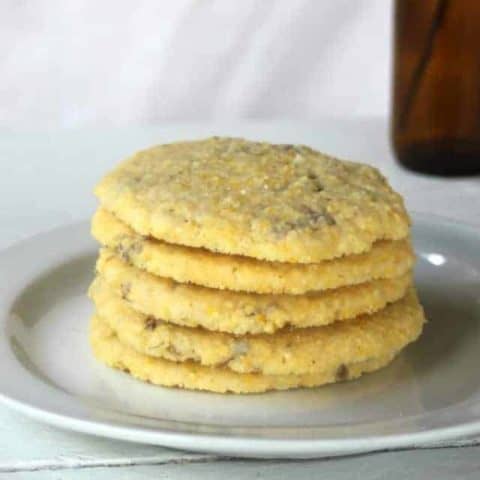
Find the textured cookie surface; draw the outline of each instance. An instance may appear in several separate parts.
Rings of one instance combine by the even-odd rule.
[[[301,294],[306,292],[337,288],[343,286],[361,283],[380,278],[392,278],[404,274],[413,267],[414,257],[410,242],[406,240],[376,242],[368,252],[313,264],[299,264],[279,262],[267,262],[243,256],[225,255],[211,252],[205,249],[180,246],[141,236],[106,210],[101,208],[94,215],[92,223],[92,234],[102,244],[114,250],[123,258],[137,267],[159,276],[171,278],[182,283],[191,283],[213,288],[262,293],[278,293]]]
[[[139,379],[153,384],[197,390],[204,390],[221,393],[258,393],[270,390],[282,390],[300,387],[313,387],[329,383],[353,379],[358,377],[363,373],[376,370],[386,365],[392,360],[391,356],[368,360],[357,364],[345,365],[335,371],[330,371],[301,375],[277,375],[243,374],[237,373],[225,368],[208,367],[192,362],[177,363],[162,359],[144,355],[121,343],[113,332],[98,316],[94,316],[91,321],[90,338],[94,354],[98,360],[110,366],[124,371]]]
[[[375,241],[384,239],[395,240],[408,237],[409,221],[400,195],[393,191],[383,176],[373,167],[332,158],[304,146],[266,144],[237,139],[216,137],[201,141],[181,142],[158,146],[137,153],[103,178],[95,190],[102,205],[139,233],[172,243],[208,249],[228,254],[236,254],[274,261],[309,263],[367,251]]]
[[[347,322],[338,322],[330,326],[301,329],[285,329],[273,334],[237,336],[202,329],[177,326],[158,320],[135,311],[124,301],[114,296],[101,278],[97,278],[90,289],[90,294],[96,305],[96,313],[116,334],[120,342],[145,355],[165,358],[172,361],[183,362],[188,360],[211,366],[221,366],[240,373],[260,373],[270,375],[286,375],[311,373],[337,370],[341,365],[360,362],[368,359],[392,355],[420,336],[425,317],[413,290],[401,300],[374,314],[361,316]]]
[[[250,333],[270,333],[286,326],[304,327],[325,325],[335,321],[348,319],[364,313],[370,313],[384,308],[387,303],[396,301],[404,295],[411,281],[410,273],[393,279],[384,279],[358,285],[320,292],[311,292],[305,295],[277,295],[234,292],[178,283],[172,280],[155,276],[132,266],[110,251],[102,248],[97,265],[97,270],[116,293],[131,303],[134,308],[146,314],[177,324],[239,334]]]

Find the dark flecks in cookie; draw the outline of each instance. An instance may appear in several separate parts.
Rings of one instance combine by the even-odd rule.
[[[250,346],[247,340],[241,339],[242,340],[237,340],[233,343],[232,348],[232,353],[227,359],[222,361],[215,364],[215,367],[220,368],[224,368],[228,367],[230,362],[239,358],[247,354],[250,348]]]
[[[297,210],[304,215],[303,216],[294,221],[280,221],[277,223],[273,224],[271,228],[273,233],[278,237],[283,237],[291,231],[307,229],[316,229],[325,224],[329,226],[337,225],[334,217],[323,208],[316,209],[306,205],[300,205]]]
[[[125,247],[121,244],[117,246],[116,250],[121,259],[125,261],[129,261],[129,259],[128,250],[124,248]]]
[[[327,225],[332,226],[336,224],[336,222],[333,216],[328,213],[329,212],[324,212],[324,217],[327,224]]]
[[[336,372],[336,381],[343,381],[348,379],[349,375],[348,367],[344,364],[341,364],[338,368]]]
[[[292,152],[297,150],[295,145],[291,144],[278,144],[280,145],[275,145],[275,148],[278,150],[288,152]]]
[[[175,347],[176,346],[171,344],[166,348],[166,352],[174,358],[178,359],[179,358],[183,358],[184,355]]]
[[[272,226],[272,230],[274,234],[278,237],[282,237],[290,231],[294,230],[296,228],[296,224],[292,222],[288,221],[278,221],[280,222],[276,223]]]
[[[301,145],[289,144],[280,144],[276,145],[271,145],[274,149],[285,152],[294,152],[300,154],[302,153],[302,147]]]
[[[116,250],[118,254],[124,261],[129,262],[132,256],[135,256],[141,253],[143,249],[143,241],[138,240],[131,242],[125,243],[121,243],[117,246]]]
[[[120,289],[121,293],[121,298],[124,300],[128,300],[128,296],[130,292],[131,288],[131,284],[128,282],[123,282],[125,283],[121,283]]]
[[[302,205],[299,210],[306,215],[306,219],[302,222],[298,222],[304,226],[308,226],[315,227],[322,224],[326,223],[327,225],[331,226],[336,224],[335,219],[324,209],[315,209],[307,205]]]
[[[234,358],[233,357],[229,357],[227,360],[220,362],[215,363],[213,366],[216,368],[222,369],[223,368],[228,368],[229,366],[230,361]]]
[[[153,331],[154,330],[157,328],[157,321],[154,317],[150,316],[148,316],[145,320],[144,326],[145,330]]]
[[[248,304],[243,306],[243,312],[246,317],[252,317],[256,316],[258,312],[254,306]]]
[[[311,170],[309,170],[307,174],[308,179],[311,181],[313,187],[313,191],[316,192],[320,192],[324,190],[324,187],[320,181],[317,175]]]

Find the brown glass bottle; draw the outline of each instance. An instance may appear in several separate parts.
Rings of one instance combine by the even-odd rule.
[[[480,172],[480,0],[396,0],[395,11],[394,68],[393,106],[392,117],[392,136],[394,151],[399,162],[408,168],[422,172],[445,175],[471,174]]]

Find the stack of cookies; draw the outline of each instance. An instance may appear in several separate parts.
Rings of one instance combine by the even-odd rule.
[[[412,284],[413,253],[409,237],[409,221],[401,196],[394,192],[381,174],[370,166],[334,159],[305,146],[268,144],[237,139],[216,137],[205,140],[160,145],[135,154],[106,176],[95,190],[101,204],[93,219],[92,233],[102,246],[97,263],[97,275],[89,291],[96,308],[91,324],[91,341],[95,356],[106,364],[154,384],[220,392],[245,393],[313,386],[355,378],[387,365],[407,345],[420,335],[425,318]]]

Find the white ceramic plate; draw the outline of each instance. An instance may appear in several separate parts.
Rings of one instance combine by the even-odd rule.
[[[436,217],[415,215],[414,240],[418,255],[417,284],[429,321],[421,340],[407,349],[390,367],[352,382],[315,389],[246,396],[221,395],[160,388],[137,381],[125,374],[100,365],[90,355],[87,339],[87,326],[92,307],[84,294],[93,275],[96,246],[89,236],[87,223],[62,228],[20,243],[0,254],[0,397],[4,403],[36,419],[69,429],[120,439],[205,452],[254,457],[320,457],[416,445],[480,432],[480,374],[478,364],[480,348],[480,232],[474,228]]]

